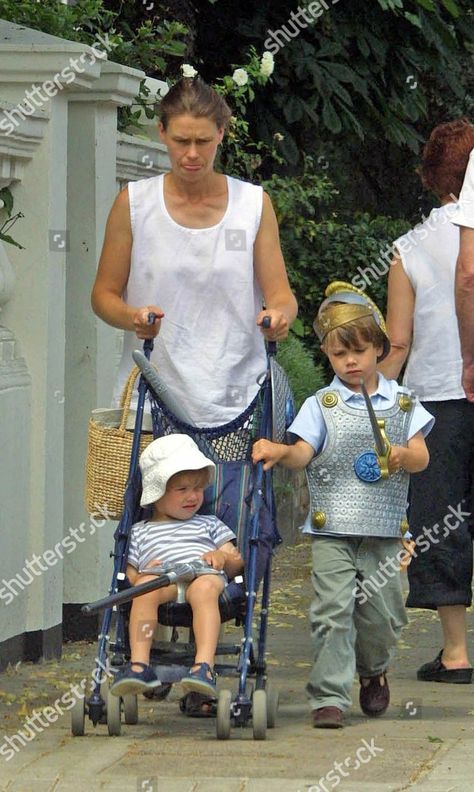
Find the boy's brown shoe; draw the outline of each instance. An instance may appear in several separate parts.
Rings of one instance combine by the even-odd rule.
[[[362,678],[360,678],[360,697],[359,695],[360,706],[363,712],[370,717],[376,717],[384,714],[388,707],[390,699],[390,694],[388,682],[385,673],[370,678],[368,686],[364,686],[362,682]],[[384,680],[384,684],[379,683],[381,678]]]
[[[343,728],[344,725],[343,720],[343,711],[336,707],[329,706],[312,710],[313,726],[316,728]]]

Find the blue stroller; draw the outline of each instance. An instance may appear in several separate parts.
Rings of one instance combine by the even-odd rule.
[[[228,583],[218,601],[222,623],[234,619],[237,625],[243,626],[243,638],[239,644],[217,644],[215,669],[218,676],[239,676],[238,690],[234,699],[229,689],[219,689],[216,709],[216,734],[218,739],[229,739],[231,727],[245,727],[251,719],[254,739],[265,740],[267,728],[275,727],[278,707],[278,692],[267,681],[265,656],[271,573],[271,560],[274,547],[281,542],[276,523],[271,471],[263,471],[263,463],[252,465],[251,451],[254,441],[262,437],[282,442],[294,415],[293,401],[286,375],[275,359],[276,343],[267,344],[267,370],[256,397],[237,418],[220,427],[198,428],[186,422],[181,411],[172,410],[156,371],[148,362],[153,345],[153,341],[144,341],[144,354],[137,352],[133,356],[141,371],[138,392],[138,401],[128,480],[124,496],[124,509],[114,536],[114,568],[109,596],[85,606],[82,611],[90,614],[104,609],[91,695],[76,702],[72,711],[71,731],[76,737],[84,734],[86,714],[94,725],[107,722],[109,735],[120,735],[122,713],[126,724],[135,724],[138,720],[137,695],[114,696],[104,687],[103,672],[116,673],[130,657],[128,638],[128,620],[131,598],[174,582],[194,580],[197,570],[193,564],[181,564],[154,580],[131,588],[125,573],[132,524],[147,516],[140,507],[141,478],[138,464],[140,436],[146,397],[150,402],[154,437],[180,432],[190,435],[204,454],[216,464],[217,474],[214,482],[206,491],[201,513],[215,514],[235,532],[239,549],[245,562],[244,578],[238,577]],[[192,634],[188,643],[176,641],[178,627],[192,627],[192,610],[187,603],[170,602],[158,608],[158,624],[171,628],[172,641],[154,641],[149,661],[161,684],[147,697],[164,698],[173,684],[180,681],[194,661]],[[181,710],[187,714],[195,714],[202,701],[200,694],[188,693],[180,702]],[[261,597],[257,644],[253,638],[253,624],[258,593],[261,586]],[[238,659],[232,663],[219,663],[219,657],[232,655]]]

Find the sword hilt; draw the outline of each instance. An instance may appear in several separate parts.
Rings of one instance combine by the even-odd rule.
[[[381,473],[381,477],[386,480],[389,476],[388,461],[391,450],[391,445],[387,437],[385,430],[385,420],[377,418],[377,422],[380,432],[380,434],[385,445],[384,454],[377,453],[377,457]]]

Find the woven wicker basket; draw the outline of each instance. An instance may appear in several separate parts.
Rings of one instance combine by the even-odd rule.
[[[86,461],[85,494],[86,509],[92,514],[101,511],[108,514],[111,518],[119,518],[124,508],[123,496],[129,473],[133,436],[133,432],[126,429],[133,389],[139,372],[139,368],[134,366],[125,385],[121,400],[121,410],[112,411],[121,416],[121,420],[114,426],[102,424],[92,417],[89,422],[88,433],[88,445]],[[140,454],[153,439],[153,433],[142,431],[140,443]]]

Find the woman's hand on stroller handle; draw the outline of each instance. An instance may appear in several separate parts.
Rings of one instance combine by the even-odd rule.
[[[289,320],[285,313],[278,309],[274,308],[272,309],[268,308],[261,311],[257,317],[257,325],[260,326],[261,330],[267,341],[280,341],[287,337],[289,329]]]
[[[164,312],[158,307],[154,305],[149,305],[136,309],[133,319],[134,330],[138,338],[143,340],[155,338],[159,332],[161,324],[161,320],[164,316]]]

